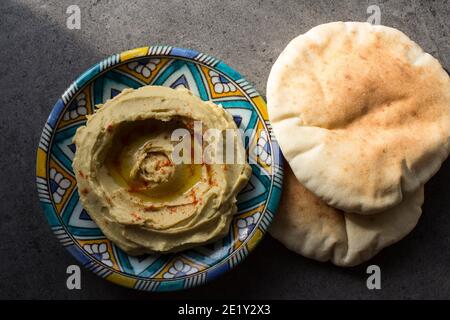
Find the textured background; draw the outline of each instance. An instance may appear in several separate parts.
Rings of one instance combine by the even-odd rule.
[[[0,298],[74,299],[133,298],[151,299],[166,298],[271,298],[275,299],[344,298],[450,298],[450,208],[449,195],[450,161],[445,162],[441,170],[427,185],[423,216],[417,228],[403,241],[385,250],[369,263],[378,264],[382,271],[382,291],[369,291],[366,287],[366,264],[355,268],[344,269],[306,259],[289,251],[268,235],[252,254],[236,269],[206,286],[182,292],[159,294],[137,292],[111,284],[82,269],[82,290],[69,291],[66,287],[66,266],[77,263],[51,233],[38,202],[35,187],[35,152],[42,127],[54,103],[67,86],[84,70],[108,55],[143,45],[162,44],[191,48],[220,58],[244,75],[263,94],[271,65],[290,39],[318,24],[338,20],[367,20],[367,5],[376,4],[381,7],[381,23],[399,28],[420,44],[426,51],[437,57],[446,68],[450,68],[449,22],[450,1],[219,1],[56,1],[33,0],[25,1],[1,0],[0,5],[0,149]],[[67,30],[66,25],[66,7],[74,3],[81,7],[82,23],[81,30]]]

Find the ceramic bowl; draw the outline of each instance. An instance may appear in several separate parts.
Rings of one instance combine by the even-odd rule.
[[[267,114],[265,102],[252,85],[238,73],[223,62],[211,56],[191,50],[167,46],[152,46],[135,49],[110,56],[89,69],[73,82],[56,103],[43,129],[37,153],[37,187],[39,198],[51,228],[61,243],[80,263],[101,277],[120,285],[145,291],[168,291],[189,288],[213,279],[239,264],[262,238],[273,218],[279,202],[282,184],[282,158],[277,144],[273,137]],[[75,149],[72,139],[77,128],[85,123],[87,115],[95,112],[96,106],[115,96],[125,88],[137,88],[146,85],[160,85],[174,88],[186,87],[204,100],[211,100],[231,113],[238,127],[244,130],[252,129],[255,133],[245,141],[245,146],[252,161],[252,175],[248,185],[238,194],[238,211],[234,218],[228,235],[219,241],[174,254],[154,254],[135,257],[126,254],[106,238],[84,209],[80,201],[72,166]]]

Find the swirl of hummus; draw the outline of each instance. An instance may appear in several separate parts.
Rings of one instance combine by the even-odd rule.
[[[190,134],[186,138],[194,145],[197,138],[192,128],[195,121],[201,122],[202,130],[211,129],[232,132],[236,142],[232,147],[237,159],[245,159],[245,150],[232,116],[223,109],[211,102],[204,102],[186,89],[177,90],[158,86],[145,86],[136,90],[128,89],[99,107],[95,114],[89,116],[86,125],[79,128],[74,138],[76,153],[73,162],[81,202],[88,213],[107,237],[123,250],[132,255],[156,252],[174,252],[213,241],[227,235],[233,215],[237,212],[236,196],[248,181],[251,175],[251,167],[245,161],[225,164],[214,157],[218,153],[212,152],[210,161],[178,161],[174,158],[177,142],[172,137],[174,131],[181,128]]]

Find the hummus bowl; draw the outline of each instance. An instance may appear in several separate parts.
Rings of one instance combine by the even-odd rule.
[[[167,46],[152,46],[139,48],[110,56],[89,69],[71,84],[54,106],[43,129],[37,152],[37,187],[39,198],[51,228],[64,247],[84,266],[103,278],[126,287],[148,291],[168,291],[184,289],[206,283],[239,264],[263,237],[277,209],[280,197],[283,173],[281,155],[277,142],[273,138],[264,100],[253,87],[238,73],[221,61],[213,57],[191,50]],[[83,207],[72,165],[75,153],[73,138],[77,129],[86,124],[86,116],[95,112],[97,107],[128,88],[136,89],[147,85],[189,89],[197,97],[223,107],[231,116],[239,129],[252,132],[243,141],[252,170],[250,180],[237,196],[237,212],[233,217],[229,231],[226,236],[211,243],[175,253],[163,254],[158,253],[136,256],[128,255],[105,236]]]

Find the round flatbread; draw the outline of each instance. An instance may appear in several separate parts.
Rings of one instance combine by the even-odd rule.
[[[356,22],[335,22],[318,26],[291,41],[274,64],[269,77],[267,87],[267,97],[269,117],[283,153],[301,183],[329,205],[348,212],[371,214],[383,211],[400,203],[405,195],[413,192],[427,181],[438,169],[449,153],[450,129],[450,78],[437,60],[425,52],[404,34],[397,29]]]
[[[281,242],[289,249],[306,257],[321,261],[330,261],[339,266],[353,266],[369,260],[382,249],[402,239],[415,227],[421,215],[421,206],[424,200],[424,193],[423,186],[408,196],[398,205],[376,215],[367,216],[353,213],[346,213],[337,209],[330,207],[299,183],[287,164],[283,185],[283,193],[278,212],[269,231],[272,236]]]

